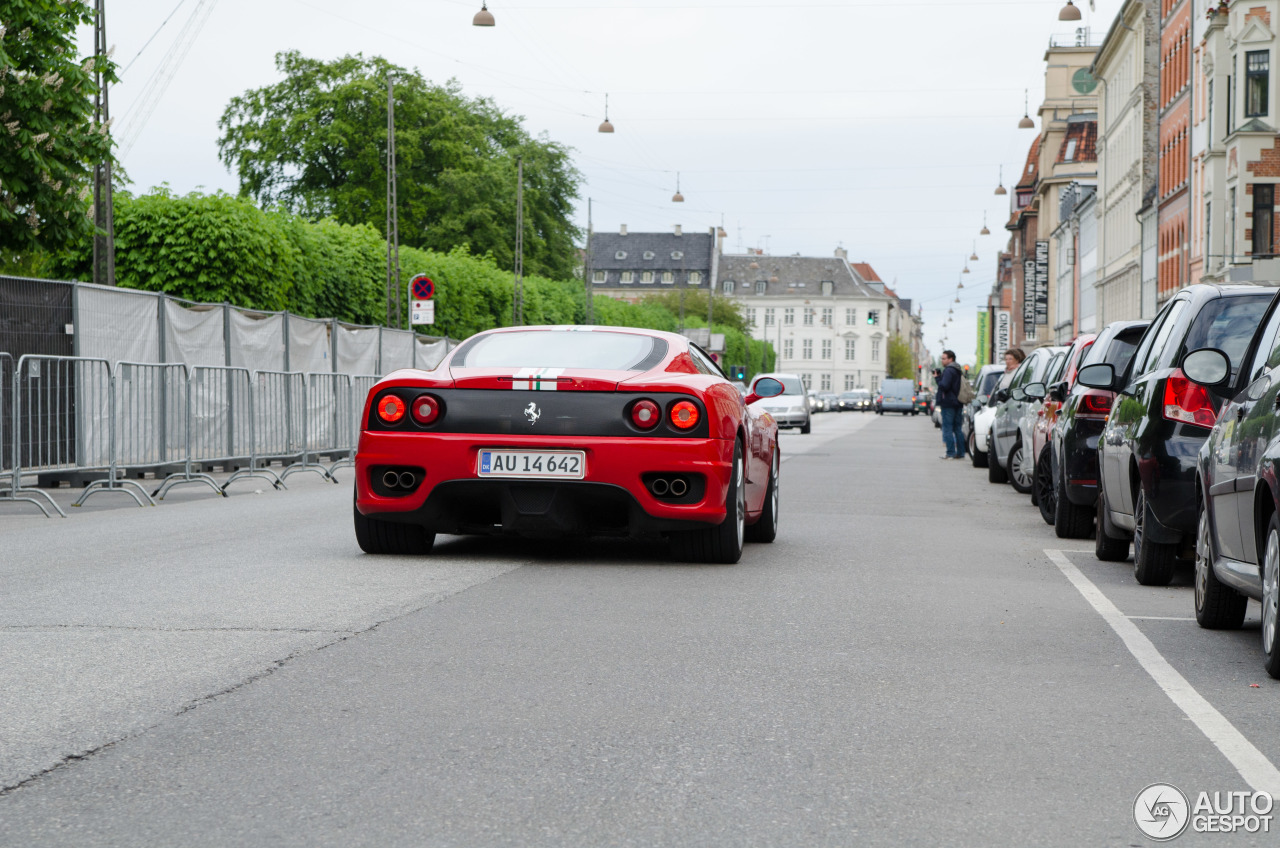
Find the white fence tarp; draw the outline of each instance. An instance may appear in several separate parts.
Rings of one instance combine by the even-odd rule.
[[[185,363],[188,367],[203,366],[224,366],[226,362],[226,351],[224,331],[223,307],[214,305],[188,308],[173,300],[165,300],[166,327],[164,361]]]
[[[156,295],[83,284],[78,289],[78,313],[76,330],[78,334],[78,354],[83,357],[102,358],[112,362],[120,361],[157,362],[160,351],[158,299]]]
[[[231,338],[231,366],[248,368],[253,371],[284,371],[284,348],[283,315],[279,314],[249,313],[233,308],[229,311]]]
[[[355,327],[339,324],[337,328],[336,344],[337,366],[336,371],[348,374],[379,374],[379,327]]]
[[[447,351],[447,341],[443,339],[430,340],[419,338],[416,342],[416,367],[423,370],[430,370],[435,368],[443,359]]]
[[[333,370],[330,358],[329,323],[312,320],[290,315],[288,319],[289,353],[288,370],[311,373],[331,372]]]
[[[395,370],[414,367],[414,347],[415,337],[413,332],[384,329],[382,335],[382,353],[381,362],[383,374],[387,374]]]

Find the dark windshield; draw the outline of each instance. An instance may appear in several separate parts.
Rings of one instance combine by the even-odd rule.
[[[1263,316],[1274,294],[1271,290],[1254,294],[1232,297],[1222,297],[1206,303],[1197,316],[1185,341],[1179,359],[1187,352],[1203,348],[1216,348],[1227,354],[1232,366],[1232,375],[1238,373],[1242,359]]]
[[[1003,373],[1000,371],[991,371],[981,377],[980,384],[977,388],[977,394],[982,395],[989,395],[994,391]]]
[[[549,368],[639,371],[656,365],[667,352],[667,344],[664,340],[640,334],[581,330],[531,330],[520,332],[497,333],[474,339],[450,365],[454,367],[492,368]]]

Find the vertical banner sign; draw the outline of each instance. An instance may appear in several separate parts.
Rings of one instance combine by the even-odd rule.
[[[409,286],[410,326],[434,324],[434,282],[425,275],[417,275],[410,282]]]
[[[990,338],[989,315],[987,311],[979,311],[977,315],[977,328],[976,369],[988,364],[988,357],[990,350]]]
[[[997,310],[995,314],[993,357],[996,363],[1002,363],[1004,355],[1011,345],[1011,315],[1009,310]]]
[[[1048,326],[1049,320],[1049,241],[1036,241],[1035,272],[1035,290],[1034,313],[1035,324]]]
[[[1035,288],[1036,266],[1034,258],[1028,257],[1023,262],[1022,311],[1022,324],[1026,335],[1032,339],[1035,335],[1034,325],[1035,321]]]

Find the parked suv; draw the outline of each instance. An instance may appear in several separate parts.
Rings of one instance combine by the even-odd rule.
[[[752,393],[761,379],[769,377],[781,382],[783,386],[783,393],[779,396],[763,398],[756,403],[757,408],[767,410],[775,420],[779,428],[798,428],[803,435],[811,432],[811,421],[808,391],[800,377],[796,374],[768,373],[755,375],[752,382]]]
[[[1190,556],[1197,527],[1196,457],[1215,424],[1222,399],[1188,378],[1180,366],[1187,351],[1213,347],[1225,353],[1231,364],[1230,385],[1234,386],[1245,354],[1276,290],[1269,286],[1200,284],[1182,291],[1170,299],[1147,330],[1133,356],[1127,376],[1117,376],[1113,365],[1104,363],[1083,368],[1079,380],[1089,387],[1119,392],[1099,444],[1101,478],[1095,551],[1100,560],[1123,560],[1133,539],[1135,578],[1143,585],[1166,585],[1172,578],[1176,556]]]
[[[1058,346],[1039,347],[1028,355],[1012,376],[1009,387],[998,391],[995,396],[997,408],[989,440],[988,478],[991,483],[1010,483],[1018,493],[1029,494],[1032,490],[1035,460],[1030,456],[1031,436],[1030,428],[1043,397],[1031,398],[1025,394],[1025,387],[1033,383],[1043,382],[1066,354],[1067,348]]]
[[[1054,492],[1053,524],[1058,538],[1087,538],[1092,534],[1098,490],[1098,442],[1115,396],[1114,392],[1084,386],[1077,383],[1070,388],[1057,418],[1051,443],[1052,469]],[[1103,329],[1083,359],[1081,367],[1101,363],[1110,363],[1118,375],[1125,371],[1150,320],[1113,322]]]

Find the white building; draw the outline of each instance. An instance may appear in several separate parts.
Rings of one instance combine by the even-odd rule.
[[[860,388],[877,391],[888,370],[891,310],[898,308],[896,299],[871,287],[851,268],[842,250],[831,257],[770,256],[759,253],[720,256],[717,293],[738,299],[753,327],[753,338],[772,342],[778,355],[777,371],[799,374],[810,389],[840,392]]]

